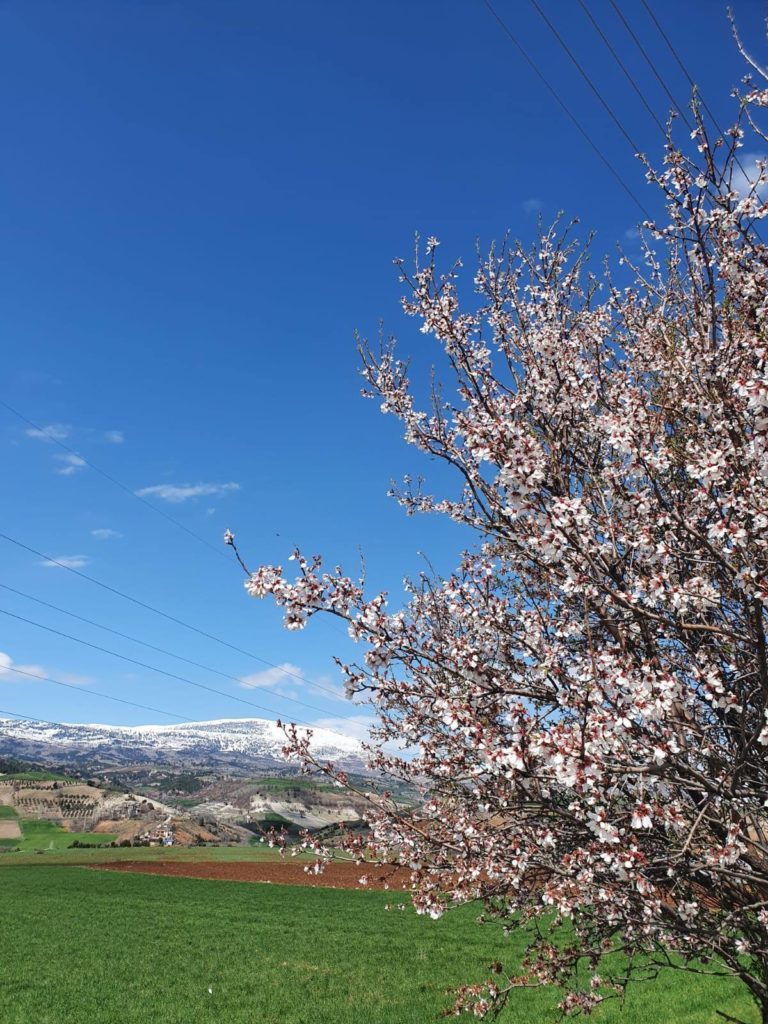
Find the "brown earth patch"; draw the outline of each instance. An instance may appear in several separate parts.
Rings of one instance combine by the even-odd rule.
[[[18,821],[14,820],[0,820],[0,839],[13,839],[20,838],[22,834]]]
[[[94,826],[92,831],[96,833],[117,834],[120,839],[127,838],[132,838],[140,832],[144,831],[150,827],[155,822],[146,820],[139,818],[102,819]]]
[[[361,865],[339,862],[330,863],[320,875],[305,871],[306,862],[289,861],[257,862],[244,861],[220,862],[121,861],[94,865],[97,869],[156,874],[165,876],[186,877],[243,882],[254,882],[351,889],[390,889],[399,892],[410,887],[410,874],[407,870],[384,865]],[[368,879],[367,885],[359,882],[364,876]]]
[[[136,822],[124,819],[103,819],[96,824],[92,831],[97,834],[116,834],[120,835],[125,832],[131,833],[136,831]]]

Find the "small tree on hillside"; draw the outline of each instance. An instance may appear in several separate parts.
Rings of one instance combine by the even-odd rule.
[[[411,584],[408,605],[388,612],[386,595],[365,596],[362,583],[296,554],[298,574],[288,580],[280,567],[260,567],[245,582],[250,595],[275,597],[291,630],[322,610],[347,621],[352,637],[368,645],[361,664],[343,665],[350,693],[367,696],[380,716],[372,767],[425,789],[424,806],[405,814],[383,795],[371,799],[372,849],[412,868],[415,908],[436,918],[450,905],[481,899],[490,913],[530,928],[531,946],[523,964],[495,970],[486,986],[463,989],[457,1006],[483,1014],[520,986],[571,983],[562,1007],[587,1011],[631,978],[672,966],[737,976],[746,983],[768,1022],[768,651],[765,638],[768,581],[768,252],[755,226],[767,213],[765,168],[758,163],[751,186],[740,168],[743,131],[757,132],[752,117],[768,104],[768,89],[748,85],[737,126],[724,138],[711,139],[698,115],[694,159],[670,142],[662,172],[648,171],[666,200],[666,224],[645,224],[644,256],[617,280],[588,273],[585,252],[555,228],[530,249],[504,246],[479,263],[474,282],[479,302],[460,308],[457,292],[458,267],[439,273],[434,238],[427,241],[425,262],[400,277],[409,289],[402,306],[444,350],[457,389],[452,400],[436,393],[430,410],[419,411],[406,371],[390,346],[376,354],[362,347],[368,392],[403,423],[407,442],[452,466],[462,483],[458,494],[437,498],[408,483],[395,495],[407,511],[446,514],[477,538],[449,579],[423,576]],[[288,748],[312,764],[311,741],[290,725]],[[625,951],[624,968],[606,974],[598,965],[607,950]],[[411,760],[384,752],[385,741],[403,742],[417,752]],[[585,988],[574,983],[576,968],[588,963],[595,973]],[[573,928],[565,945],[553,933],[566,918]],[[363,856],[359,836],[348,847]]]

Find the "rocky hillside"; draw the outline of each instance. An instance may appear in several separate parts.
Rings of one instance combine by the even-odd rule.
[[[360,819],[368,808],[365,801],[350,791],[320,781],[297,777],[218,780],[205,785],[194,797],[184,802],[191,816],[210,816],[221,822],[245,824],[263,822],[290,822],[304,829],[322,828],[335,823]]]

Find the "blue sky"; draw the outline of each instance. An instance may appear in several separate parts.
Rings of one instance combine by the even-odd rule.
[[[446,478],[402,444],[396,425],[361,398],[353,331],[375,336],[381,318],[424,376],[437,353],[400,312],[392,257],[410,254],[414,232],[438,235],[446,258],[465,257],[469,285],[476,237],[483,247],[506,232],[532,239],[538,213],[550,220],[560,208],[597,232],[596,254],[628,244],[640,214],[526,65],[481,0],[312,3],[7,0],[0,9],[0,220],[2,370],[0,398],[216,546],[229,526],[250,562],[285,562],[294,544],[355,569],[364,551],[370,583],[399,597],[402,576],[421,568],[421,550],[446,570],[468,537],[437,519],[408,520],[385,494],[390,480],[410,470],[442,482]],[[0,589],[0,608],[270,708],[277,714],[354,730],[365,713],[310,685],[339,686],[331,655],[348,655],[351,646],[337,625],[318,621],[302,634],[284,632],[274,607],[245,598],[237,568],[0,408],[0,531],[279,666],[308,678],[303,682],[186,630],[0,539],[0,583],[217,669],[233,680],[192,668]],[[13,665],[196,719],[265,714],[0,615],[0,710],[56,720],[125,723],[172,720],[22,676]],[[529,3],[495,0],[497,9],[643,202],[656,212],[659,204],[625,142]],[[728,119],[730,89],[743,74],[720,1],[653,5],[720,121]],[[654,157],[661,151],[658,130],[613,63],[577,4],[545,0],[544,7],[642,148]],[[590,7],[663,120],[669,103],[606,1],[592,0]],[[687,83],[637,0],[621,6],[681,104],[688,96]],[[764,56],[761,2],[737,0],[735,10],[745,38]],[[285,695],[316,705],[299,709]]]

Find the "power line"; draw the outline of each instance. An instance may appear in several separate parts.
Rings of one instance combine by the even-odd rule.
[[[685,64],[651,8],[647,0],[641,0],[642,4],[687,80],[693,92],[698,96],[705,111],[720,135],[724,138],[726,133],[721,126],[689,72]],[[622,13],[614,0],[610,0],[614,9],[630,34],[676,109],[680,114],[689,131],[693,131],[692,126],[657,72],[655,66],[648,56]],[[739,157],[735,143],[731,148],[731,154],[734,162],[744,176],[746,183],[752,183]],[[758,240],[762,242],[762,236],[753,218],[751,227]]]
[[[598,100],[609,115],[621,133],[627,141],[635,154],[639,154],[640,150],[626,130],[623,124],[614,112],[563,38],[541,7],[537,0],[530,0],[531,4],[541,17],[588,85]]]
[[[314,683],[295,673],[285,670],[281,666],[193,625],[126,593],[40,551],[0,531],[0,538],[20,548],[97,586],[148,611],[217,643],[250,659],[272,668],[279,669],[286,675],[303,683],[307,683],[327,692],[338,699],[338,694],[329,688],[318,683]]]
[[[641,0],[643,6],[650,17],[685,76],[692,89],[697,89],[696,84],[692,78],[677,51],[650,7],[646,0]],[[715,123],[717,125],[714,117],[707,107],[702,97],[702,102],[709,115]]]
[[[40,681],[49,683],[88,694],[90,696],[95,696],[148,711],[179,719],[186,722],[194,722],[194,720],[176,713],[156,708],[101,692],[88,687],[83,687],[68,683],[12,666],[8,671],[14,674],[22,675]]]
[[[641,0],[643,6],[653,22],[662,38],[685,76],[691,88],[699,97],[705,111],[720,135],[724,137],[725,133],[688,70],[681,57],[646,0]],[[746,171],[741,162],[735,147],[733,153],[735,163],[744,176],[746,181],[750,181]],[[754,230],[758,234],[756,226]]]
[[[79,459],[92,470],[166,520],[229,562],[229,558],[223,549],[214,545],[171,515],[147,500],[115,477],[88,459],[58,438],[47,434],[47,438],[63,450]],[[44,428],[39,425],[1,398],[0,405],[30,427],[40,433],[45,434]]]
[[[60,439],[50,435],[46,435],[48,439],[70,454],[75,456],[91,469],[159,515],[217,554],[231,565],[228,554],[224,552],[223,547],[215,546],[203,537],[157,506],[148,501],[132,489],[67,445]],[[30,427],[43,435],[45,429],[0,397],[0,405]],[[319,689],[328,689],[320,686]]]
[[[90,626],[100,629],[106,632],[187,664],[241,684],[242,678],[180,655],[176,653],[110,627],[24,592],[0,581],[1,588],[47,608],[68,616]],[[295,673],[287,671],[282,666],[273,666],[283,673],[329,693],[338,700],[338,695],[332,690]],[[322,710],[308,704],[306,706],[315,710]],[[287,695],[284,699],[295,700]],[[349,716],[336,716],[344,718]],[[304,703],[299,701],[295,703]]]
[[[64,727],[66,723],[63,723],[40,719],[29,715],[23,715],[13,712],[7,711],[0,709],[0,715],[6,715],[24,721],[31,721],[46,725],[51,725],[60,727]]]
[[[154,672],[175,680],[252,707],[278,718],[282,718],[275,710],[207,685],[179,675],[111,650],[83,639],[40,623],[4,609],[0,608],[0,613],[14,619],[43,630],[54,635],[64,638],[131,664]],[[286,699],[326,715],[327,711],[292,698],[284,697]],[[296,724],[312,728],[310,723],[296,720]]]
[[[669,100],[680,115],[689,131],[693,129],[685,113],[680,107],[663,79],[658,72],[654,62],[653,62],[615,0],[608,0],[637,47],[657,80],[665,92]]]
[[[527,63],[547,89],[557,103],[620,186],[647,219],[651,219],[650,214],[613,165],[563,100],[542,71],[495,9],[490,0],[483,0],[484,4]]]
[[[654,110],[646,99],[644,94],[618,54],[583,0],[578,0],[580,6],[617,64],[627,79],[647,111],[658,127],[662,134],[666,139],[666,129]]]

